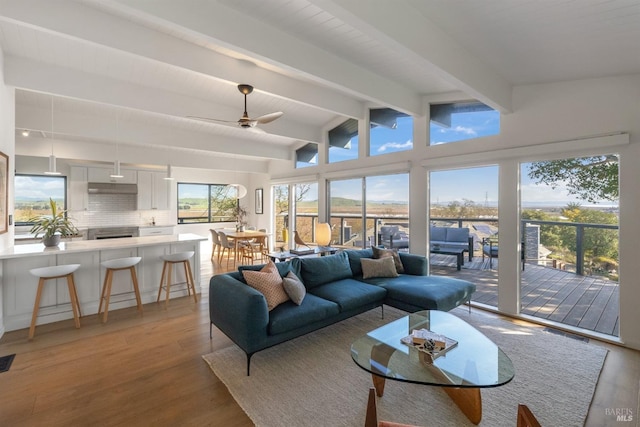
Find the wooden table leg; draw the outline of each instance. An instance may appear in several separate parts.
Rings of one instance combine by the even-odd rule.
[[[371,360],[375,362],[370,365],[372,365],[372,380],[378,397],[382,397],[384,392],[385,382],[384,372],[381,370],[376,368],[376,366],[380,366],[382,368],[386,368],[389,360],[395,351],[393,347],[381,343],[373,347],[371,351]],[[373,373],[379,371],[380,375]]]
[[[384,377],[373,374],[372,375],[372,380],[378,397],[382,397],[384,393],[385,383],[385,379]]]
[[[443,387],[444,390],[470,421],[476,425],[480,423],[482,416],[482,406],[480,388],[465,388]]]

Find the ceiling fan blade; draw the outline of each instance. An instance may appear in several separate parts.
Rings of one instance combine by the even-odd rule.
[[[279,118],[283,115],[283,112],[273,112],[275,113],[266,114],[261,116],[254,119],[252,119],[258,123],[263,124],[269,123]]]
[[[237,121],[233,120],[233,121],[217,119],[203,117],[193,116],[185,116],[188,118],[207,122],[220,123],[237,123]]]

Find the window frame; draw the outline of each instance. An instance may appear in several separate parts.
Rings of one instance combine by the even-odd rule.
[[[19,187],[15,185],[16,178],[20,177],[24,177],[45,178],[53,180],[62,180],[63,184],[63,199],[62,208],[65,212],[65,217],[69,216],[67,212],[68,202],[68,189],[67,184],[68,180],[67,176],[63,175],[48,175],[44,174],[22,173],[16,173],[14,176],[14,190],[13,199],[14,205],[13,220],[15,227],[22,226],[31,226],[35,223],[26,221],[18,221],[18,218],[15,214],[18,209],[18,204],[16,198],[19,194],[18,189]],[[52,198],[56,199],[55,197],[47,196]],[[57,206],[60,206],[59,202]]]
[[[176,194],[177,207],[176,214],[177,224],[215,224],[232,222],[236,222],[235,214],[230,212],[229,216],[221,220],[212,220],[212,211],[213,201],[211,197],[212,193],[212,187],[216,186],[226,188],[230,184],[210,183],[179,182],[178,182]],[[206,217],[206,221],[198,221],[196,217],[189,221],[190,218],[180,218],[180,185],[201,186],[206,187],[207,191],[207,205],[206,209],[207,213]],[[239,200],[236,193],[234,210],[239,206]]]

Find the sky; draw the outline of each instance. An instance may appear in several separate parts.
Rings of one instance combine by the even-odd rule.
[[[490,206],[498,206],[498,165],[454,170],[435,171],[430,174],[431,188],[431,202],[443,204],[455,201],[471,200],[478,204],[486,204]],[[500,130],[500,114],[494,110],[452,114],[450,127],[444,127],[430,123],[431,145],[435,145],[498,134]],[[591,204],[569,195],[565,186],[561,183],[554,189],[544,185],[538,185],[528,177],[528,164],[521,164],[521,198],[523,206],[564,206],[572,201],[587,207]],[[372,151],[371,155],[381,154],[411,149],[413,145],[412,125],[412,117],[400,117],[397,121],[397,127],[393,129],[380,126],[371,129]],[[408,201],[408,176],[403,174],[367,178],[367,200]],[[360,180],[346,180],[332,183],[332,196],[356,199],[361,199]],[[341,151],[345,151],[345,158],[353,158],[353,151],[333,148],[337,160]],[[603,202],[602,206],[610,206],[612,202]]]

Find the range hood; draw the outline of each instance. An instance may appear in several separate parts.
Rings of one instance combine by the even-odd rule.
[[[93,194],[134,194],[134,195],[138,193],[137,184],[119,183],[88,182],[88,193]]]

